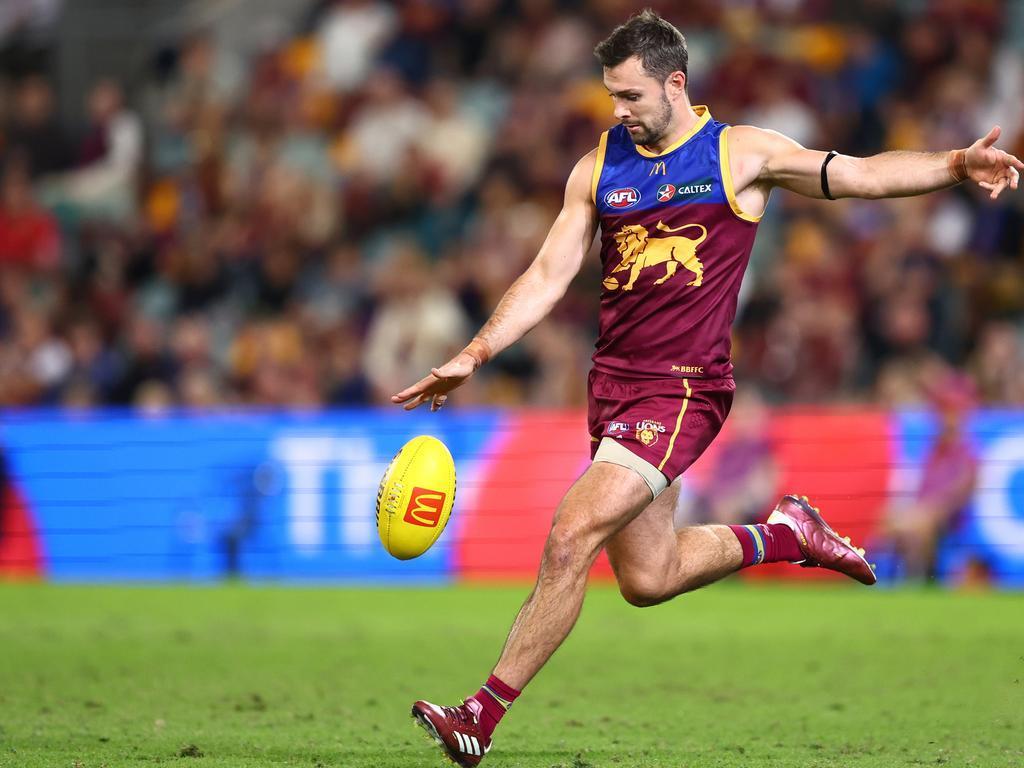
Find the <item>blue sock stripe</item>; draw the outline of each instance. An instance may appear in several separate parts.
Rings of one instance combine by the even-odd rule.
[[[747,532],[751,539],[752,544],[754,548],[754,560],[750,563],[744,565],[751,565],[756,564],[757,560],[757,543],[754,534],[751,530],[750,526],[742,526],[743,530]]]
[[[505,699],[500,696],[490,687],[486,683],[482,687],[501,707],[507,711],[513,703]]]
[[[759,529],[753,525],[748,525],[744,526],[750,534],[754,544],[755,552],[754,565],[759,564],[764,560],[766,552],[763,537]]]

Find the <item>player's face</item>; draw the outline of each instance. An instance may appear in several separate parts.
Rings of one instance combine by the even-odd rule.
[[[604,82],[613,100],[615,118],[626,126],[631,138],[636,145],[654,146],[665,138],[673,119],[673,108],[667,94],[665,84],[645,72],[638,57],[631,57],[617,66],[604,69]]]

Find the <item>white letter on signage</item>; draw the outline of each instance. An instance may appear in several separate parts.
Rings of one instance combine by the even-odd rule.
[[[324,540],[324,524],[322,504],[324,472],[332,467],[335,454],[335,439],[331,437],[294,437],[276,438],[270,452],[282,465],[287,477],[286,491],[289,539],[300,554],[312,556],[322,549]]]

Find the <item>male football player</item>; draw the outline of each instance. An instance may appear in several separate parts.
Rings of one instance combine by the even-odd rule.
[[[589,425],[593,463],[568,491],[556,510],[534,589],[521,608],[490,678],[459,707],[416,701],[411,712],[451,759],[462,766],[476,766],[490,748],[492,733],[511,704],[569,634],[580,612],[589,568],[604,547],[624,598],[635,606],[651,606],[718,580],[741,568],[780,560],[832,569],[870,586],[876,578],[862,551],[837,535],[803,497],[784,496],[763,525],[709,525],[673,530],[674,494],[663,492],[704,451],[722,427],[734,394],[729,337],[740,285],[759,223],[774,186],[815,198],[911,196],[946,188],[969,179],[996,197],[1008,187],[1016,190],[1022,162],[995,147],[999,127],[967,148],[938,153],[886,152],[866,159],[807,149],[778,132],[717,122],[705,106],[692,106],[687,95],[687,48],[681,32],[649,10],[629,19],[596,47],[617,122],[575,166],[567,182],[563,206],[535,260],[506,292],[489,320],[461,353],[391,399],[409,409],[428,402],[434,411],[481,366],[535,326],[565,293],[600,227],[603,279],[598,340],[589,379]]]

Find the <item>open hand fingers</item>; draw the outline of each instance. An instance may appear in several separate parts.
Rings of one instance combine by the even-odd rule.
[[[1008,161],[1016,161],[1015,157],[1004,154],[1007,159],[1007,165],[997,178],[990,182],[979,182],[979,186],[990,192],[990,199],[996,199],[1002,191],[1008,187],[1014,190],[1018,189],[1019,185],[1020,173],[1017,167]]]
[[[984,182],[979,182],[979,186],[990,191],[990,199],[996,199],[1006,187],[1009,181],[1007,176],[1002,177],[994,183]]]
[[[472,365],[458,357],[438,368],[431,368],[431,373],[413,385],[391,396],[391,403],[404,405],[404,410],[411,410],[428,401],[431,403],[431,410],[435,411],[444,405],[449,392],[462,384],[473,372]]]
[[[421,405],[425,402],[430,399],[430,396],[426,394],[419,394],[404,404],[403,409],[407,411],[413,410]]]
[[[430,411],[436,412],[446,403],[448,395],[438,394],[422,393],[412,399],[402,407],[404,410],[409,411],[414,409],[425,403],[430,402]]]
[[[1009,166],[1019,171],[1024,171],[1024,162],[1023,162],[1015,156],[1005,152],[1003,152],[1003,161]]]
[[[392,402],[397,404],[402,403],[411,398],[422,395],[430,386],[438,381],[440,378],[432,374],[422,379],[415,384],[397,393],[391,397]]]

